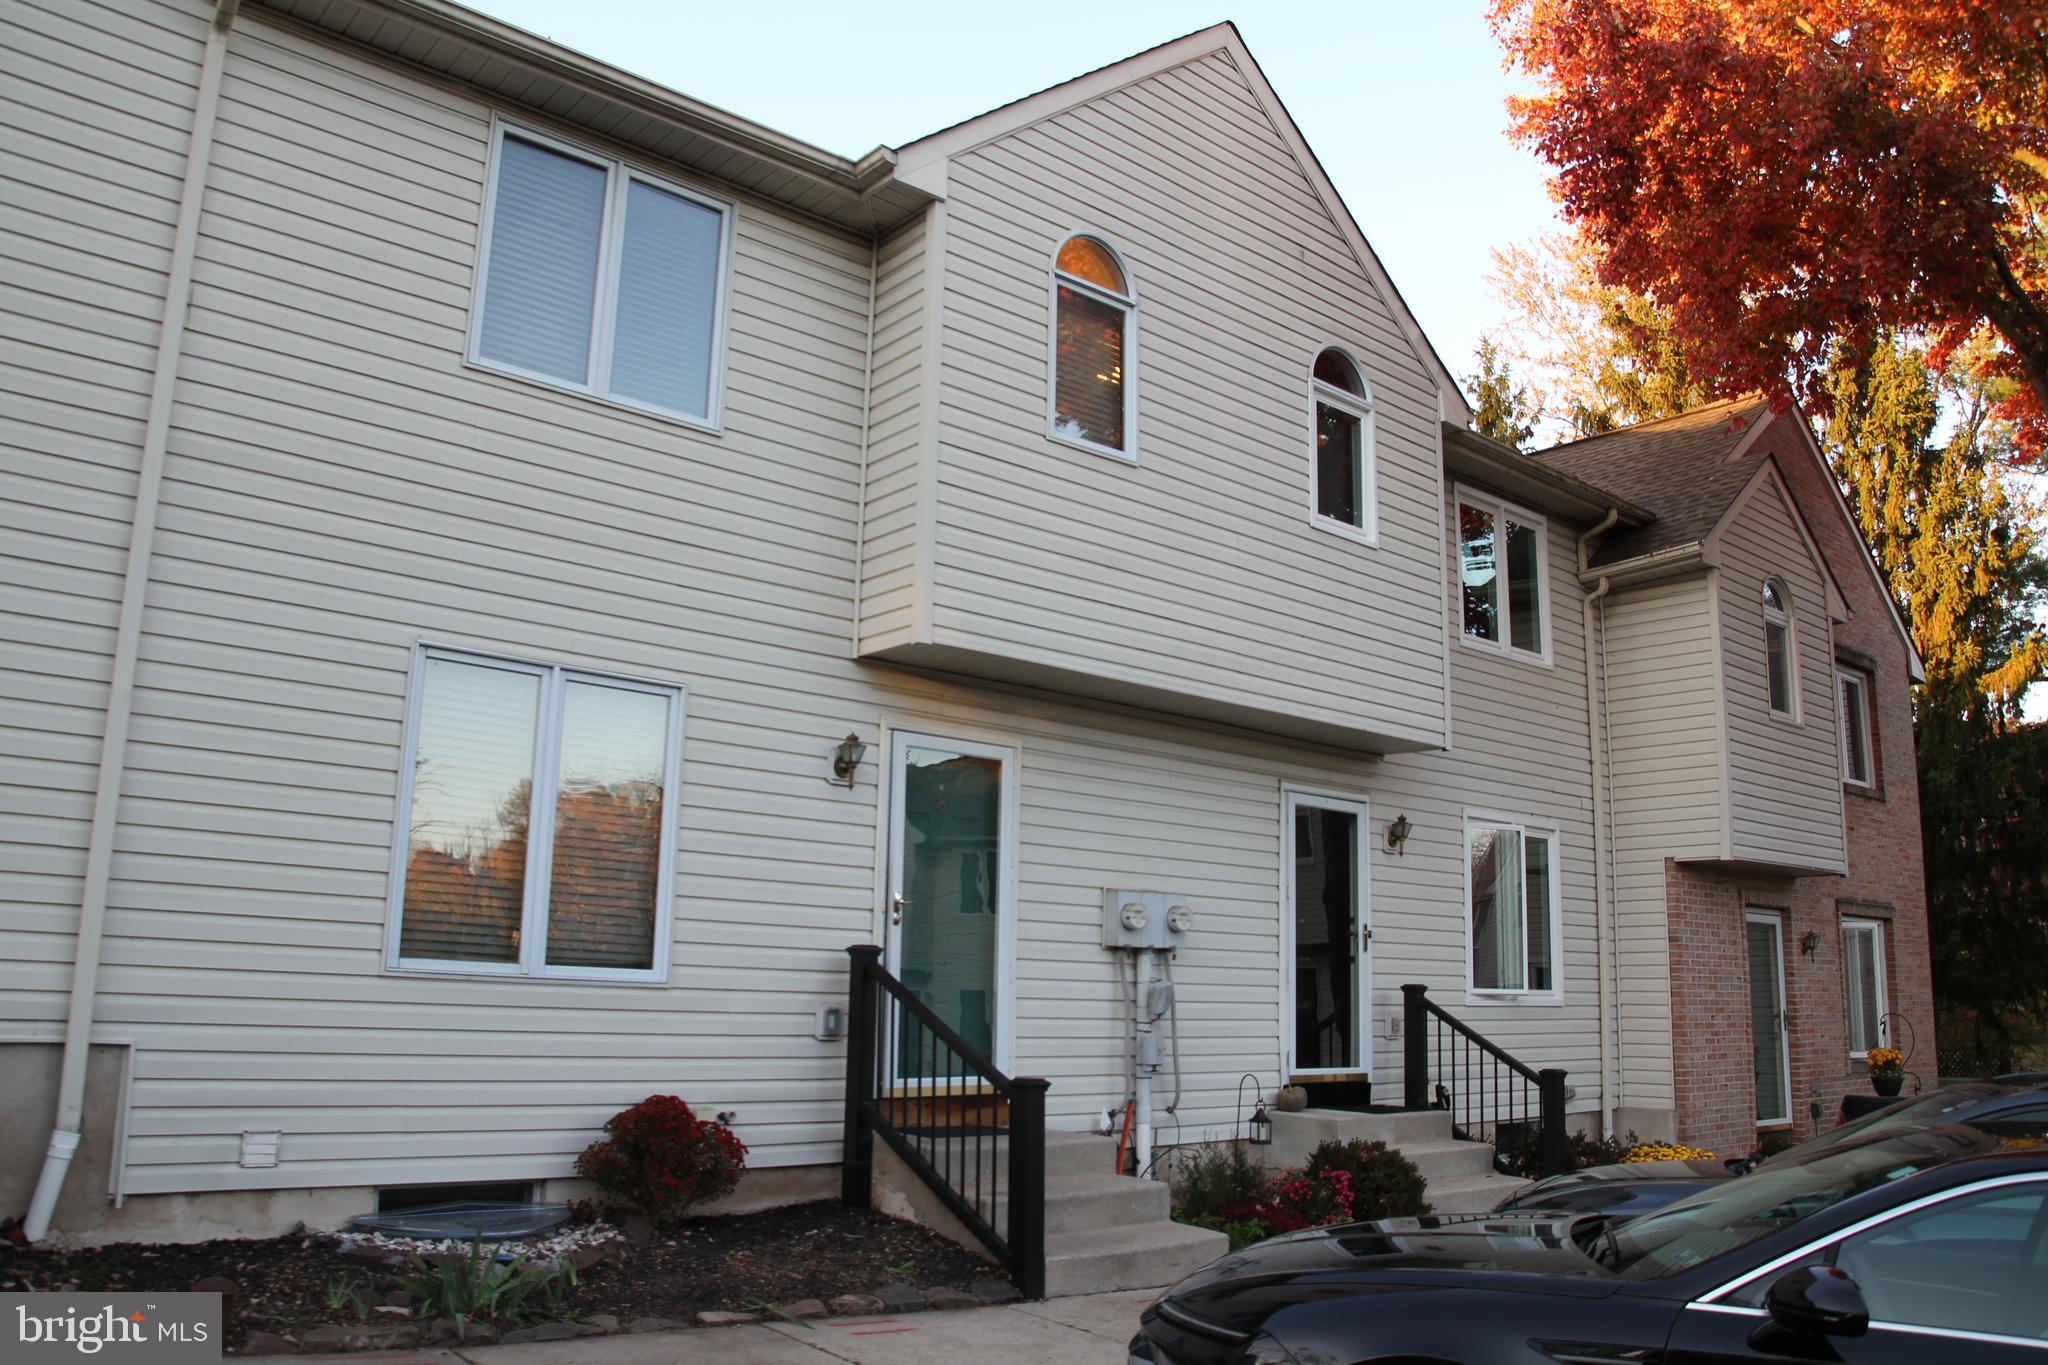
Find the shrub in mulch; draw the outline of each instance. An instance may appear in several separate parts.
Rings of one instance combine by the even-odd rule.
[[[1425,1181],[1413,1163],[1381,1141],[1331,1139],[1317,1146],[1304,1169],[1269,1172],[1239,1142],[1177,1150],[1171,1169],[1174,1220],[1225,1232],[1234,1251],[1261,1240],[1310,1227],[1426,1213]]]
[[[617,1114],[605,1123],[606,1137],[588,1147],[577,1159],[576,1172],[596,1185],[606,1201],[638,1213],[660,1227],[674,1223],[691,1207],[732,1193],[745,1169],[747,1147],[723,1122],[703,1122],[680,1097],[653,1095]]]
[[[637,1320],[660,1319],[681,1326],[705,1311],[744,1312],[845,1294],[870,1294],[892,1283],[967,1291],[1001,1273],[980,1257],[924,1227],[834,1202],[818,1202],[744,1214],[683,1219],[637,1242],[610,1241],[605,1259],[519,1300],[510,1318],[480,1320],[486,1338],[546,1315],[587,1330],[622,1330]],[[409,1260],[397,1267],[366,1260],[329,1234],[305,1233],[278,1238],[169,1245],[120,1244],[79,1251],[30,1250],[0,1238],[0,1292],[56,1291],[189,1290],[200,1280],[224,1276],[237,1290],[225,1333],[230,1350],[240,1355],[254,1337],[287,1337],[329,1350],[392,1346],[409,1327],[422,1341],[431,1340],[428,1305],[417,1301],[404,1281],[418,1273]]]

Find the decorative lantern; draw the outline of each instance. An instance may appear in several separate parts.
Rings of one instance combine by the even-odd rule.
[[[1272,1141],[1273,1122],[1262,1102],[1256,1105],[1248,1123],[1248,1140],[1251,1145],[1270,1145]]]

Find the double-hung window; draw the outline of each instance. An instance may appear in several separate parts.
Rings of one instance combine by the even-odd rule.
[[[1484,816],[1468,816],[1466,823],[1470,987],[1474,993],[1552,995],[1558,990],[1557,964],[1559,883],[1558,840],[1554,831]]]
[[[469,355],[479,365],[704,425],[718,424],[731,206],[614,161],[502,123],[495,130]]]
[[[1356,366],[1341,351],[1331,348],[1321,351],[1313,365],[1310,385],[1313,416],[1310,476],[1312,524],[1371,543],[1377,541],[1374,434],[1374,410],[1369,391]]]
[[[1888,996],[1885,967],[1883,926],[1881,921],[1844,918],[1842,932],[1849,1056],[1861,1060],[1870,1049],[1888,1045],[1887,1030]]]
[[[1874,771],[1868,678],[1860,672],[1838,669],[1837,682],[1840,700],[1839,711],[1843,781],[1848,785],[1868,789],[1874,787]]]
[[[423,646],[416,660],[399,816],[388,965],[394,968],[534,976],[661,980],[667,969],[676,799],[683,718],[683,689],[558,667]]]
[[[1460,489],[1456,500],[1463,640],[1466,644],[1538,662],[1549,662],[1547,534],[1545,519],[1481,494]]]
[[[1055,439],[1128,460],[1136,459],[1135,365],[1137,300],[1128,275],[1115,252],[1103,241],[1086,235],[1068,238],[1056,253],[1053,274],[1053,340],[1050,433]]]

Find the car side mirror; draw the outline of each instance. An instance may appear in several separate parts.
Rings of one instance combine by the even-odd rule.
[[[1837,1267],[1822,1264],[1796,1268],[1782,1275],[1771,1286],[1764,1302],[1772,1322],[1789,1333],[1806,1337],[1837,1335],[1853,1337],[1865,1335],[1870,1321],[1867,1304],[1857,1283]]]

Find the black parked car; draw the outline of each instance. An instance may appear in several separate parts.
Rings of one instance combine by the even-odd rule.
[[[1736,1160],[1666,1161],[1595,1166],[1550,1177],[1521,1188],[1495,1206],[1495,1213],[1526,1211],[1566,1215],[1602,1212],[1622,1217],[1639,1216],[1747,1172],[1798,1164],[1861,1139],[1869,1132],[1942,1118],[1959,1119],[2021,1113],[2048,1116],[2048,1086],[2037,1077],[2002,1077],[1997,1080],[1960,1083],[1900,1100],[1760,1161]]]
[[[1322,1365],[1326,1362],[1570,1362],[1660,1362],[1667,1365],[1796,1360],[1888,1365],[1893,1362],[2048,1362],[2048,1121],[1994,1118],[1885,1128],[1804,1163],[1761,1169],[1625,1223],[1603,1213],[1563,1218],[1539,1214],[1403,1219],[1319,1229],[1277,1238],[1219,1259],[1175,1286],[1145,1312],[1128,1352],[1133,1365]]]

